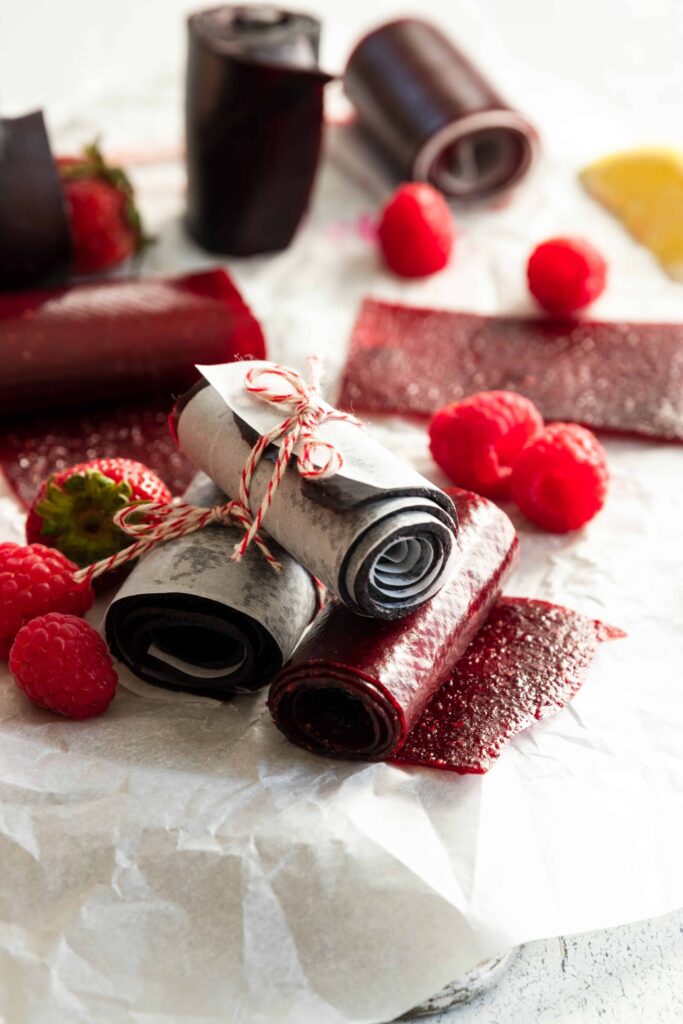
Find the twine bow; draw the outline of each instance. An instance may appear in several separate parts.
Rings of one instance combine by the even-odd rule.
[[[232,558],[239,562],[253,542],[274,570],[282,572],[282,566],[269,549],[260,530],[293,455],[298,473],[307,479],[327,478],[339,472],[343,465],[343,457],[333,444],[318,437],[319,427],[329,420],[346,420],[360,426],[356,417],[322,404],[318,394],[320,367],[318,357],[310,357],[310,382],[308,384],[297,371],[275,364],[253,367],[245,376],[245,389],[256,398],[273,405],[291,408],[291,414],[261,437],[250,452],[241,474],[238,498],[210,508],[200,507],[178,500],[171,503],[150,502],[128,505],[113,516],[114,525],[135,540],[132,544],[111,556],[76,572],[74,576],[77,582],[89,581],[103,573],[117,568],[144,554],[159,543],[191,534],[211,525],[241,525],[246,532],[234,548]],[[263,498],[254,514],[250,510],[251,487],[256,470],[268,447],[281,439],[280,449]]]

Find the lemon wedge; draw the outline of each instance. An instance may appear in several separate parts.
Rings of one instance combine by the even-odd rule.
[[[663,148],[645,148],[610,155],[590,165],[581,172],[580,179],[589,193],[607,209],[619,218],[635,239],[644,245],[654,254],[668,274],[678,281],[683,282],[683,153]]]

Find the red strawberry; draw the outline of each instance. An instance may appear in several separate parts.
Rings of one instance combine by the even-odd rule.
[[[133,187],[122,169],[109,166],[105,161],[97,145],[86,146],[81,157],[61,157],[56,160],[65,193],[69,214],[74,251],[74,271],[79,274],[90,274],[115,266],[138,252],[149,240],[144,233],[140,216],[135,205]]]
[[[110,556],[130,544],[133,539],[117,528],[112,521],[114,513],[133,502],[168,502],[172,499],[169,489],[155,473],[139,462],[123,458],[109,458],[78,464],[48,478],[42,485],[30,508],[26,524],[27,543],[38,542],[58,549],[75,563],[82,567]]]

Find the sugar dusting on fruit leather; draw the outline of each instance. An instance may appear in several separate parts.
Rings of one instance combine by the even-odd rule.
[[[608,440],[612,488],[605,510],[579,534],[553,537],[519,521],[523,558],[507,590],[562,604],[624,628],[630,638],[600,648],[587,681],[569,708],[515,737],[488,775],[464,777],[395,766],[323,762],[293,750],[270,724],[261,695],[226,704],[159,694],[147,701],[121,689],[107,714],[89,723],[71,723],[32,709],[0,668],[0,773],[4,842],[0,873],[6,923],[0,947],[11,955],[0,992],[18,975],[35,1006],[58,1021],[95,1020],[115,997],[122,1024],[133,1024],[144,999],[160,1015],[191,1020],[201,1005],[202,1024],[222,1024],[235,1006],[248,1024],[342,1024],[391,1020],[481,960],[515,943],[659,915],[683,904],[683,768],[679,743],[683,722],[683,555],[681,541],[683,451],[646,442]],[[505,209],[485,218],[461,216],[458,251],[451,267],[427,283],[399,285],[380,272],[372,244],[354,233],[330,246],[328,224],[375,212],[376,206],[327,164],[309,220],[291,249],[276,259],[233,268],[241,290],[264,323],[273,359],[305,369],[305,356],[317,349],[325,358],[331,396],[359,302],[368,290],[392,300],[491,313],[528,311],[521,269],[533,243],[581,220],[611,263],[611,287],[595,306],[596,319],[680,316],[681,290],[572,183],[576,167],[615,143],[616,119],[566,89],[566,104],[534,77],[527,86],[528,107],[547,102],[546,134],[552,152],[543,173]],[[149,225],[161,241],[144,259],[145,272],[167,272],[209,261],[183,242],[177,218],[182,205],[180,167],[148,165],[135,173]],[[382,441],[439,481],[428,458],[425,429],[394,418],[371,428]],[[126,132],[157,133],[179,104],[166,93],[156,118],[152,89],[141,106],[138,87],[118,105]],[[1,538],[21,540],[16,505],[1,492]],[[78,124],[89,138],[105,119],[108,97],[88,115],[79,96]],[[637,89],[654,98],[655,85],[639,78]],[[620,77],[618,102],[626,109],[626,78]],[[510,48],[495,66],[505,72]],[[490,24],[479,37],[491,46]]]

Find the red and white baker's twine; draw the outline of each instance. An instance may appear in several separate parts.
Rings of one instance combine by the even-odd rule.
[[[113,555],[78,571],[73,577],[79,582],[87,581],[138,558],[159,543],[187,535],[214,524],[243,526],[246,533],[234,547],[233,560],[240,560],[253,541],[274,570],[281,571],[282,566],[270,551],[261,533],[262,524],[297,445],[296,466],[301,476],[309,479],[330,477],[341,471],[344,458],[332,443],[319,439],[318,430],[325,421],[346,420],[360,426],[359,421],[351,415],[322,405],[318,394],[320,366],[317,357],[310,357],[310,384],[294,370],[275,364],[251,368],[245,376],[245,388],[249,393],[270,404],[292,408],[291,415],[260,437],[249,455],[242,471],[238,498],[210,508],[199,507],[180,501],[168,503],[148,502],[126,506],[114,515],[113,521],[123,532],[136,539],[132,544]],[[255,513],[250,510],[251,485],[258,465],[268,447],[281,438],[282,442],[264,497]]]

